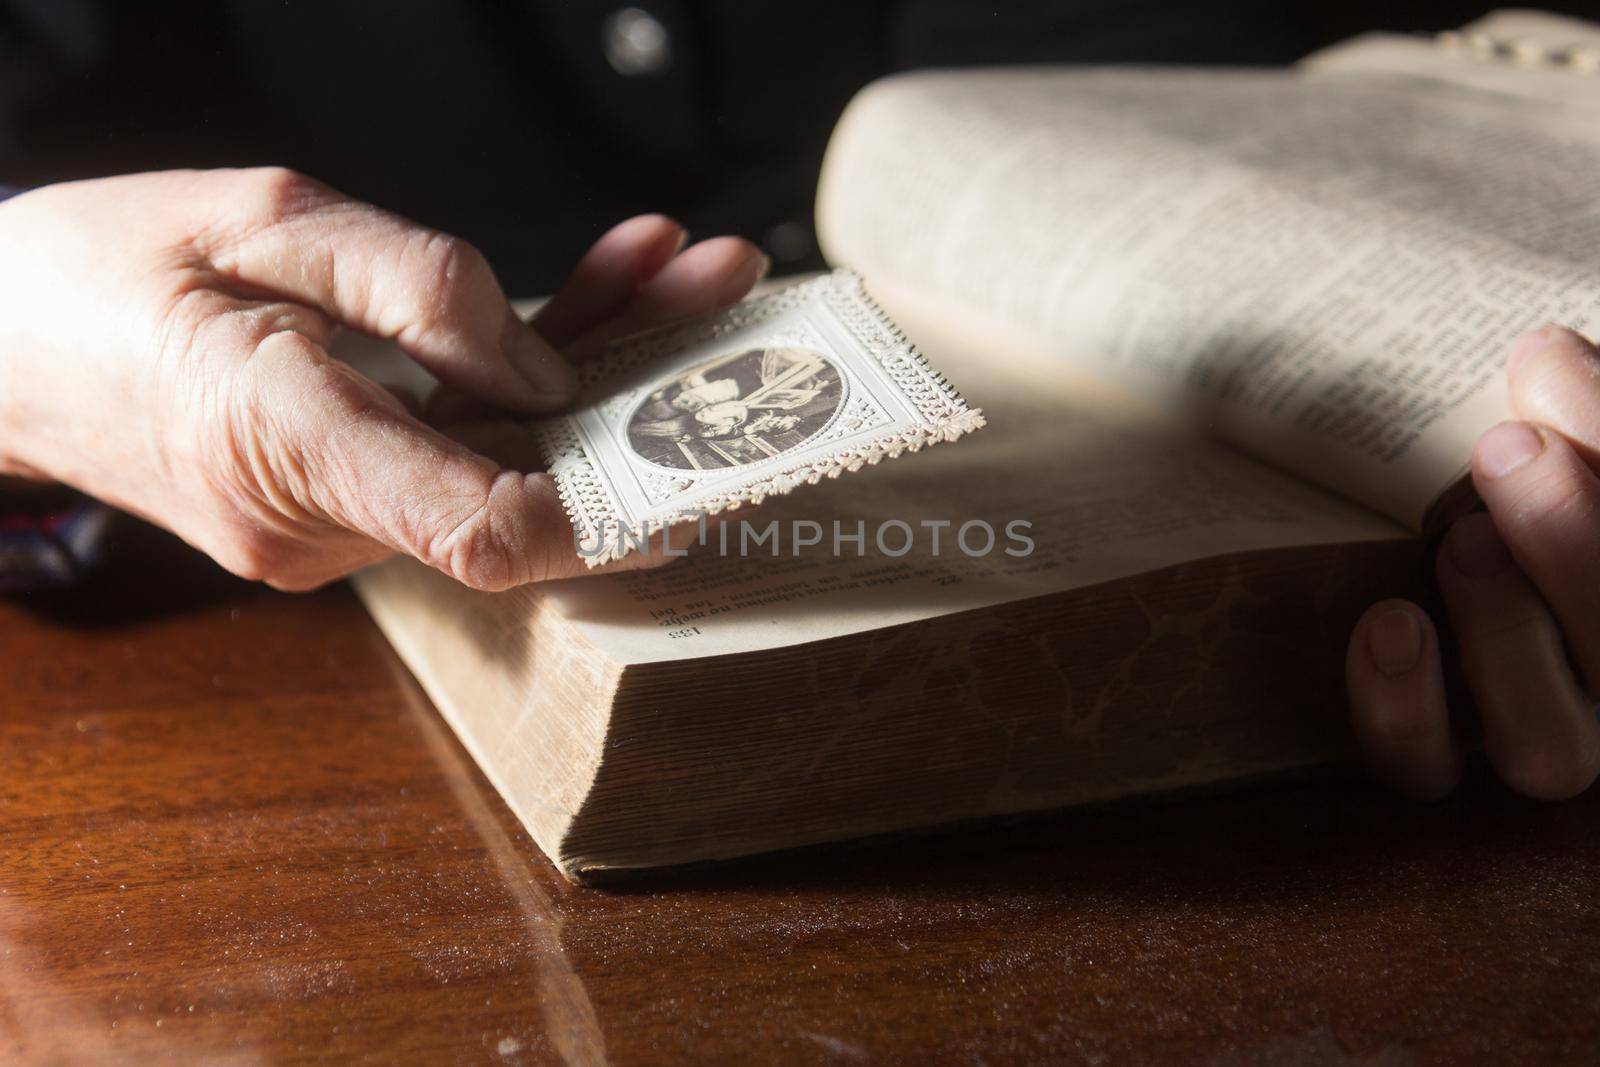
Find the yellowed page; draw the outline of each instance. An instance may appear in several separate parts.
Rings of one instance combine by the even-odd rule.
[[[704,547],[673,540],[688,556],[655,572],[584,577],[496,595],[467,593],[451,611],[463,618],[540,617],[549,608],[572,621],[609,661],[626,664],[761,650],[829,638],[1108,581],[1205,557],[1261,549],[1405,537],[1402,527],[1194,433],[1164,411],[1072,373],[1082,360],[1031,345],[1026,333],[945,314],[936,302],[920,301],[887,287],[872,288],[908,334],[990,419],[987,428],[959,442],[808,487],[733,514],[727,555],[713,526]],[[335,353],[381,382],[425,390],[430,380],[393,345],[347,336]],[[974,556],[961,551],[959,527],[975,519],[987,522],[996,533],[993,550]],[[913,528],[906,555],[884,554],[875,543],[879,527],[897,520]],[[404,572],[423,565],[394,560],[365,589],[405,588]],[[817,523],[822,540],[795,553],[791,535],[794,521]],[[863,527],[862,554],[846,539],[835,557],[832,536],[836,519],[845,538]],[[1021,532],[1034,543],[1027,555],[1006,530],[1015,519],[1032,524]],[[774,520],[780,524],[779,550],[753,540]],[[887,527],[885,545],[895,553],[906,539],[898,527]],[[740,554],[740,521],[750,525],[746,554]],[[969,530],[968,547],[981,548],[981,527]]]
[[[689,557],[657,571],[555,582],[542,591],[593,643],[621,662],[636,663],[767,649],[838,636],[1097,583],[1209,556],[1259,549],[1404,537],[1392,523],[1131,406],[1117,407],[1085,393],[1059,371],[1059,358],[1019,348],[996,351],[1005,338],[961,336],[913,310],[899,323],[989,417],[989,427],[960,443],[801,490],[731,517],[758,533],[775,520],[783,537],[776,556],[765,542],[740,557],[740,530],[730,527],[727,556],[722,554],[719,528],[709,526],[706,546],[688,546]],[[885,555],[875,544],[878,528],[896,520],[912,527],[911,550],[903,556]],[[960,526],[981,519],[996,532],[993,551],[968,556],[957,540]],[[816,522],[823,541],[795,552],[789,534],[795,520]],[[863,556],[848,539],[834,555],[833,522],[843,534],[864,533]],[[908,541],[900,527],[886,527],[886,545],[892,553]],[[1033,550],[1027,554],[1006,528],[1019,519]],[[985,546],[980,526],[971,528],[966,544],[975,551]],[[928,522],[945,521],[936,555]]]
[[[1517,333],[1550,320],[1586,329],[1600,312],[1593,251],[1600,243],[1600,158],[1588,109],[1380,72],[1013,69],[901,76],[869,88],[849,107],[830,148],[819,196],[818,225],[828,255],[877,283],[897,316],[907,301],[1025,337],[1091,376],[1162,407],[1217,437],[1419,528],[1428,505],[1462,472],[1474,436],[1506,414],[1501,361]]]

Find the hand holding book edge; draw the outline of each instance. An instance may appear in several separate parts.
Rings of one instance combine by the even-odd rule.
[[[1600,541],[1600,352],[1575,331],[1551,327],[1524,336],[1506,364],[1514,411],[1527,421],[1501,422],[1480,437],[1472,460],[1473,483],[1486,508],[1457,520],[1444,538],[1437,557],[1438,581],[1464,677],[1482,719],[1485,751],[1497,774],[1519,793],[1556,800],[1584,792],[1600,772],[1600,730],[1593,693],[1600,678],[1600,565],[1593,547]],[[1367,764],[1376,776],[1407,795],[1430,799],[1449,793],[1461,775],[1462,758],[1446,701],[1439,631],[1421,608],[1406,601],[1385,601],[1371,608],[1356,625],[1348,648],[1347,677],[1353,725]]]

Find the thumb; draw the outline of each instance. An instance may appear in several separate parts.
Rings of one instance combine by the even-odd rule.
[[[1519,419],[1545,424],[1569,439],[1589,466],[1600,471],[1600,352],[1582,335],[1559,326],[1549,326],[1524,335],[1515,345],[1508,360],[1507,369],[1512,407]]]
[[[425,562],[476,589],[494,591],[583,570],[574,547],[572,530],[552,478],[504,468],[417,421],[373,382],[328,355],[302,334],[282,331],[263,342],[246,368],[251,377],[245,392],[252,414],[245,428],[259,483],[280,510],[344,527]]]

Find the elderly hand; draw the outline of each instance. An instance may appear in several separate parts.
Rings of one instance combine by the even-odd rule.
[[[1459,519],[1443,539],[1436,570],[1463,672],[1482,720],[1486,754],[1499,776],[1516,791],[1538,798],[1565,798],[1586,790],[1600,771],[1600,726],[1596,717],[1596,694],[1600,692],[1600,434],[1600,353],[1578,334],[1554,326],[1523,337],[1506,366],[1516,420],[1492,428],[1478,440],[1472,460],[1472,480],[1488,511]],[[1347,657],[1347,682],[1355,731],[1372,773],[1406,794],[1429,799],[1449,792],[1461,774],[1461,754],[1449,723],[1437,631],[1423,610],[1405,601],[1385,601],[1366,611],[1352,634]]]
[[[166,526],[237,574],[285,589],[309,589],[396,552],[409,554],[483,590],[584,571],[550,478],[497,464],[413,416],[397,397],[327,354],[339,326],[393,340],[446,386],[445,409],[472,403],[529,414],[557,409],[571,397],[575,379],[569,362],[611,336],[722,307],[740,299],[765,271],[765,259],[748,241],[718,237],[682,251],[683,229],[669,219],[647,215],[624,222],[600,239],[531,326],[516,317],[484,259],[466,243],[356,202],[293,172],[273,169],[147,174],[47,187],[0,204],[0,472],[59,480]]]

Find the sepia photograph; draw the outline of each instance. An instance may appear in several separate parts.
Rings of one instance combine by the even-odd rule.
[[[956,440],[985,426],[985,417],[927,360],[872,298],[859,274],[844,268],[760,293],[719,314],[621,340],[584,366],[586,402],[556,416],[530,422],[525,428],[544,454],[585,563],[595,567],[638,551],[662,528],[795,491]]]
[[[842,406],[844,391],[841,375],[820,352],[799,348],[749,349],[712,359],[678,376],[652,394],[633,414],[627,426],[628,443],[640,457],[659,466],[695,470],[739,466],[781,455],[805,443],[828,424]]]

